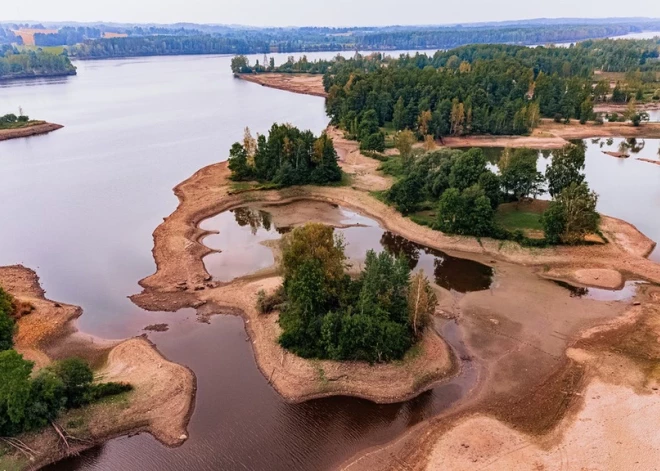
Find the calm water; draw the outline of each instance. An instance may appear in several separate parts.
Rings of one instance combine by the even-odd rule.
[[[423,270],[428,277],[444,288],[462,293],[488,289],[492,281],[493,270],[489,267],[474,261],[451,256],[443,252],[417,244],[381,228],[376,221],[341,207],[336,209],[341,215],[341,224],[349,227],[335,230],[343,236],[346,246],[345,252],[351,264],[361,266],[368,250],[379,252],[385,250],[397,256],[402,256],[406,258],[411,269],[415,271]],[[226,281],[255,272],[273,265],[274,259],[271,250],[262,243],[269,240],[276,240],[289,228],[278,228],[273,224],[271,215],[265,210],[256,210],[246,206],[219,214],[202,222],[199,227],[220,232],[204,239],[204,245],[223,252],[209,255],[203,259],[208,272],[218,281]]]

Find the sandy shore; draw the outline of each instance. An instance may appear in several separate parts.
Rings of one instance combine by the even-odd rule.
[[[627,111],[628,107],[627,103],[622,104],[612,103],[599,103],[594,106],[594,112],[601,113],[607,113],[612,112],[623,113]],[[649,103],[638,103],[635,108],[639,111],[649,111],[660,110],[660,102],[651,102]]]
[[[71,355],[83,357],[95,367],[95,374],[104,381],[128,382],[135,388],[119,401],[106,401],[66,412],[58,420],[70,434],[89,442],[66,450],[60,445],[58,437],[52,429],[24,435],[20,439],[37,452],[33,462],[27,463],[23,455],[13,455],[19,467],[39,467],[117,436],[140,432],[148,432],[168,446],[180,445],[187,437],[186,427],[193,409],[195,378],[191,371],[184,367],[167,361],[145,337],[139,337],[119,342],[103,341],[78,334],[73,322],[83,313],[79,307],[55,302],[46,298],[35,272],[22,266],[0,267],[0,284],[18,300],[29,303],[36,309],[19,319],[15,342],[16,350],[35,363],[37,369],[47,366],[51,361]]]
[[[321,75],[301,74],[292,74],[268,73],[266,74],[243,74],[235,75],[237,78],[259,84],[263,86],[296,93],[323,97],[327,97],[323,84]]]
[[[44,134],[57,130],[63,127],[62,125],[43,122],[42,122],[21,128],[15,129],[0,129],[0,141],[12,139],[21,138]]]

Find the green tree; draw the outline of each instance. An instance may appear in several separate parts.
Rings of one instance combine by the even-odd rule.
[[[13,345],[13,337],[15,330],[15,323],[12,317],[13,311],[13,300],[10,294],[5,291],[0,286],[0,351],[11,349]]]
[[[498,163],[501,175],[501,181],[506,193],[511,193],[519,200],[530,196],[534,197],[541,193],[544,180],[543,175],[537,171],[537,166],[538,154],[536,150],[530,149],[515,149],[501,159]]]
[[[491,204],[483,189],[477,185],[475,185],[460,192],[457,188],[451,188],[445,191],[439,201],[438,210],[437,228],[442,231],[451,234],[482,236],[489,236],[493,230],[493,220],[494,212]]]
[[[66,401],[65,405],[69,408],[74,407],[80,407],[88,402],[88,392],[91,384],[94,378],[92,370],[86,362],[79,358],[74,357],[57,362],[52,368],[54,372],[61,380],[63,384]]]
[[[545,175],[548,183],[548,191],[552,197],[558,195],[567,187],[572,183],[581,184],[584,180],[585,176],[583,172],[585,167],[585,146],[582,144],[578,145],[574,144],[568,144],[562,148],[553,152],[551,164],[547,167]]]
[[[412,154],[413,146],[417,141],[417,140],[413,132],[409,130],[404,130],[396,133],[394,137],[394,144],[395,148],[399,151],[400,156],[405,160],[409,159]]]
[[[380,131],[369,135],[361,139],[360,148],[362,150],[382,152],[385,150],[385,138],[383,133]]]
[[[449,181],[451,187],[456,188],[461,191],[478,183],[480,177],[487,169],[486,160],[481,149],[472,149],[461,154],[453,160]]]
[[[546,238],[553,243],[577,244],[583,241],[586,235],[597,231],[600,217],[596,210],[598,198],[595,192],[590,191],[586,183],[571,183],[568,187],[564,188],[548,208],[541,218]]]
[[[249,65],[249,61],[245,55],[239,55],[232,58],[231,63],[231,69],[234,74],[244,73],[248,73],[253,71]]]
[[[10,436],[22,431],[22,428],[30,395],[30,375],[33,367],[33,363],[25,360],[15,350],[5,350],[0,353],[0,388],[0,435],[5,436]]]
[[[407,124],[407,120],[405,106],[404,102],[403,97],[399,97],[397,101],[394,106],[393,115],[393,119],[392,124],[396,130],[402,130],[406,128]]]
[[[397,208],[401,213],[406,214],[416,211],[417,207],[424,199],[424,194],[422,190],[422,183],[421,179],[417,173],[411,173],[393,184],[387,193],[387,199],[391,202],[395,204]]]

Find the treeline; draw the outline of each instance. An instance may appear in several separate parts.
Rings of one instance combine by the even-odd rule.
[[[65,75],[76,75],[76,69],[71,63],[67,55],[49,53],[41,50],[19,52],[11,47],[3,45],[0,49],[2,53],[0,56],[0,80],[16,78],[26,78],[56,76]]]
[[[598,230],[599,217],[596,211],[597,197],[584,182],[585,148],[583,144],[570,144],[562,149],[553,151],[553,158],[544,175],[537,171],[538,150],[530,149],[507,149],[498,162],[498,174],[491,171],[481,149],[465,151],[445,149],[414,155],[410,146],[400,147],[400,157],[390,158],[382,167],[387,172],[399,178],[385,195],[386,200],[404,214],[415,213],[422,205],[437,209],[437,218],[430,225],[444,233],[513,240],[530,245],[563,244],[574,244],[583,242],[585,236]],[[554,198],[541,218],[545,236],[542,240],[528,239],[521,230],[510,231],[496,224],[495,213],[500,204],[534,198],[547,191]]]
[[[436,305],[436,297],[423,272],[410,277],[410,269],[405,259],[396,259],[386,252],[367,252],[363,270],[355,277],[348,276],[343,240],[333,234],[333,228],[319,224],[309,224],[296,229],[283,239],[283,254],[282,263],[283,285],[279,292],[269,298],[261,292],[258,306],[262,314],[279,307],[282,332],[279,342],[282,346],[305,358],[383,362],[401,359],[415,341],[421,337]]]
[[[324,133],[318,138],[310,131],[302,131],[295,127],[286,124],[282,125],[274,124],[269,131],[268,136],[258,135],[256,139],[252,137],[250,131],[246,128],[243,141],[234,143],[230,151],[228,163],[232,179],[238,181],[256,180],[281,186],[312,184],[326,184],[341,181],[342,173],[337,162],[337,156],[332,140]]]
[[[222,54],[246,54],[257,53],[307,51],[322,51],[343,50],[342,46],[336,46],[334,42],[318,44],[308,44],[301,41],[282,41],[274,43],[267,39],[249,38],[249,34],[232,37],[206,35],[192,36],[155,36],[115,38],[92,40],[85,41],[69,48],[69,55],[76,58],[89,59],[120,57],[175,55]]]
[[[660,22],[641,21],[635,22],[593,24],[499,25],[472,27],[413,27],[349,28],[260,28],[246,29],[238,27],[199,25],[137,26],[112,27],[101,25],[89,28],[75,27],[65,27],[56,35],[35,35],[38,45],[71,45],[71,55],[82,59],[89,58],[192,54],[252,54],[323,51],[366,50],[446,49],[468,44],[500,43],[529,45],[580,41],[592,38],[600,38],[656,28],[660,30]],[[98,36],[106,31],[126,33],[129,37],[104,39]]]
[[[0,26],[0,45],[9,45],[15,43],[19,45],[23,44],[22,38],[20,36],[16,36],[11,30],[11,29]]]
[[[0,379],[0,436],[9,437],[45,427],[55,420],[62,411],[83,406],[106,396],[132,390],[131,385],[120,383],[94,383],[94,373],[82,359],[74,358],[58,361],[33,373],[34,363],[26,360],[13,349],[13,336],[16,329],[15,316],[30,315],[31,306],[19,302],[0,287]]]
[[[54,34],[35,33],[34,35],[35,45],[40,46],[69,46],[74,45],[88,39],[100,38],[102,34],[101,30],[99,28],[89,27],[63,27]]]
[[[573,26],[559,25],[532,27],[480,28],[441,29],[426,31],[398,32],[376,33],[363,36],[358,43],[361,49],[370,50],[382,49],[388,45],[397,49],[448,49],[467,44],[477,44],[490,43],[532,45],[541,44],[574,42],[594,38],[600,38],[624,35],[631,32],[636,32],[640,29],[631,25],[577,25]]]

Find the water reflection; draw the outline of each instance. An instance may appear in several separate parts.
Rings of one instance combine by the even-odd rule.
[[[625,283],[623,288],[619,290],[611,290],[599,288],[577,286],[567,282],[559,280],[552,280],[553,282],[569,291],[571,297],[575,297],[603,301],[624,301],[632,299],[637,293],[638,286],[645,282],[640,281],[629,281]]]
[[[333,211],[340,211],[343,224],[350,226],[335,230],[342,235],[346,244],[346,253],[352,264],[359,268],[368,250],[380,251],[385,250],[396,256],[405,257],[411,269],[415,271],[422,270],[428,275],[432,275],[439,286],[462,293],[487,289],[491,286],[493,272],[492,268],[474,261],[451,256],[443,252],[416,243],[379,227],[376,221],[343,208],[334,207]],[[250,274],[273,265],[274,261],[272,252],[263,242],[279,239],[283,232],[291,229],[276,227],[272,215],[266,210],[249,207],[241,207],[218,215],[204,221],[199,225],[204,229],[219,232],[208,236],[202,241],[210,248],[221,251],[205,256],[204,262],[208,272],[217,280],[226,281]]]

